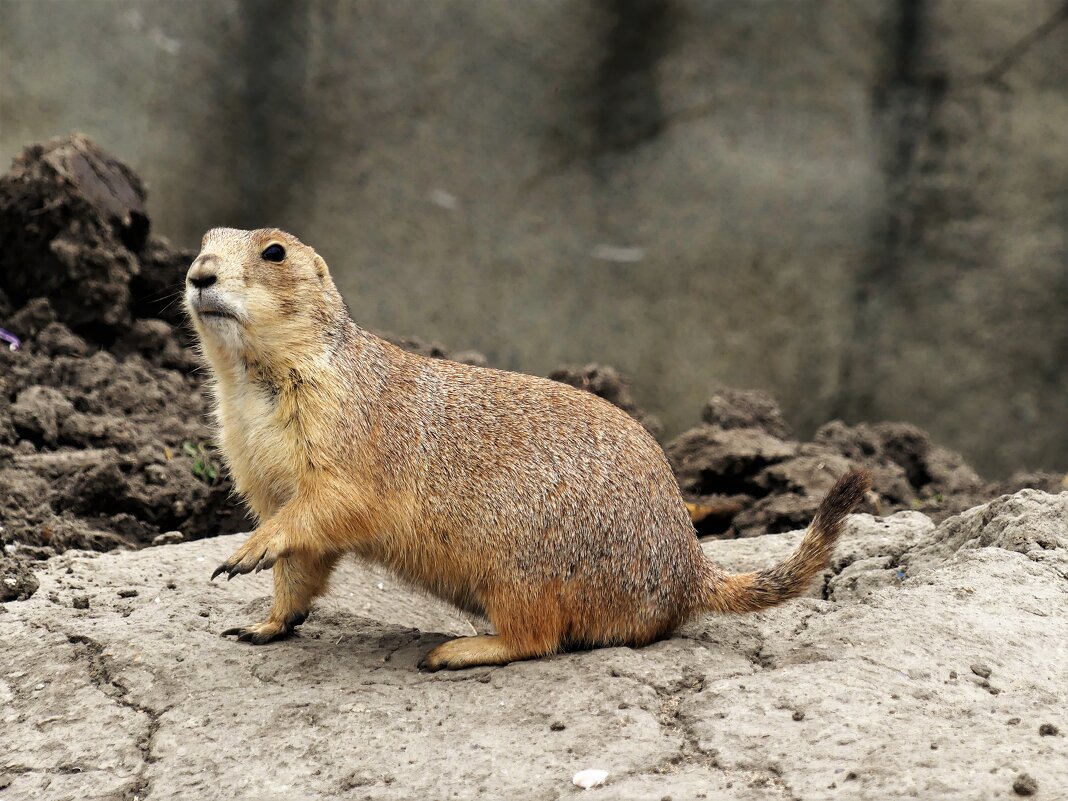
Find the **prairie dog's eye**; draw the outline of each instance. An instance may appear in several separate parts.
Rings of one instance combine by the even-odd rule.
[[[263,251],[261,255],[264,260],[275,262],[280,262],[284,260],[285,256],[285,249],[280,245],[276,244],[272,244]]]

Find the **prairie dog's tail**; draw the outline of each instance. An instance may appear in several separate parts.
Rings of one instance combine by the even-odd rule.
[[[839,478],[820,504],[799,546],[790,557],[775,567],[752,573],[738,574],[724,574],[717,570],[711,570],[704,595],[704,609],[719,612],[746,612],[760,610],[796,597],[806,590],[815,576],[829,566],[837,540],[841,532],[844,519],[860,502],[871,485],[870,474],[861,470],[852,470]]]

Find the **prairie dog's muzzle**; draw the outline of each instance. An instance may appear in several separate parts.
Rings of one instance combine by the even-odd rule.
[[[187,286],[186,292],[189,309],[201,318],[210,317],[228,318],[237,320],[240,316],[232,303],[228,302],[219,286],[219,268],[221,264],[219,257],[213,254],[201,254],[194,261],[187,272],[186,280]]]
[[[219,258],[212,254],[200,254],[192,263],[187,273],[186,279],[189,286],[195,289],[204,289],[215,283],[218,279],[217,267]]]

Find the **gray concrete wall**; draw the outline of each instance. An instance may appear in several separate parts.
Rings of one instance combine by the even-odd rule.
[[[664,417],[669,433],[693,421],[707,391],[718,383],[770,389],[802,432],[837,414],[851,420],[893,418],[916,421],[992,474],[1025,467],[1068,468],[1068,428],[1065,424],[1068,350],[1068,6],[1061,0],[771,0],[743,2],[684,0],[468,0],[89,2],[0,0],[0,155],[11,156],[29,141],[80,128],[120,155],[147,179],[157,231],[191,247],[207,227],[279,225],[313,243],[328,259],[358,321],[373,327],[480,349],[499,365],[543,374],[561,362],[607,361],[632,375],[638,400]]]

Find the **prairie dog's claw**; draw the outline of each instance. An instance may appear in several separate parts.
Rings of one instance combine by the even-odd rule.
[[[261,645],[292,636],[298,623],[288,623],[278,624],[271,621],[245,627],[238,627],[230,628],[222,632],[220,636],[235,636],[238,641],[256,645]],[[302,620],[307,613],[301,613],[293,617],[298,617]]]
[[[283,555],[282,551],[274,541],[267,537],[257,536],[258,532],[251,535],[246,543],[215,569],[211,576],[211,580],[226,572],[228,581],[238,575],[250,573],[268,569],[274,566],[278,558]]]

